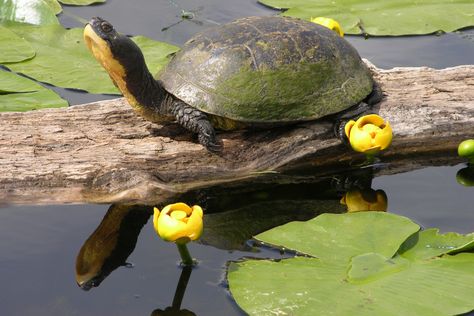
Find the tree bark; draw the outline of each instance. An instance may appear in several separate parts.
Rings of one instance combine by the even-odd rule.
[[[281,172],[303,164],[310,164],[315,175],[333,170],[346,168],[355,161],[363,161],[364,157],[350,150],[334,137],[331,120],[320,120],[283,128],[255,131],[222,132],[217,135],[223,141],[224,149],[221,155],[210,154],[188,132],[175,124],[160,126],[146,121],[134,114],[123,98],[58,109],[50,109],[19,113],[0,113],[0,201],[16,203],[115,202],[133,202],[152,203],[191,189],[256,177],[266,173]],[[429,165],[433,157],[454,157],[458,142],[468,138],[474,138],[474,66],[461,66],[439,70],[427,68],[396,68],[382,71],[369,64],[384,93],[384,100],[372,109],[389,121],[394,131],[393,145],[383,154],[382,161],[393,162],[408,157],[424,157],[422,165]],[[462,160],[451,158],[448,163],[455,163]],[[406,168],[398,166],[398,170]]]

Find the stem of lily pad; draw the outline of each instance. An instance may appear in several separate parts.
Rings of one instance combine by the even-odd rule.
[[[366,163],[369,164],[369,165],[374,163],[375,161],[375,155],[371,154],[366,154]]]
[[[182,260],[182,264],[186,266],[192,266],[194,262],[188,250],[187,245],[186,243],[179,243],[177,242],[176,244]]]

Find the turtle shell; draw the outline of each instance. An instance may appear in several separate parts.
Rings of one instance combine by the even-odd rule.
[[[290,122],[312,120],[347,109],[363,100],[373,90],[373,80],[369,71],[354,48],[344,39],[331,30],[311,22],[285,17],[249,17],[207,30],[191,38],[158,76],[167,91],[190,105],[207,113],[241,122],[260,123]]]

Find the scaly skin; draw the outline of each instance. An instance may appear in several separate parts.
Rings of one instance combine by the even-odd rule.
[[[180,100],[175,100],[169,109],[171,114],[176,117],[177,122],[184,127],[194,133],[198,134],[199,143],[204,146],[208,151],[216,153],[222,151],[222,147],[217,141],[214,129],[209,120],[207,114],[186,104],[186,103]]]

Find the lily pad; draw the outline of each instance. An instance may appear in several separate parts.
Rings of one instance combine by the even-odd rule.
[[[429,315],[452,315],[466,313],[474,308],[474,294],[472,290],[474,279],[474,253],[447,254],[454,251],[468,250],[474,239],[472,235],[447,234],[441,235],[436,230],[418,231],[419,227],[404,217],[378,212],[367,213],[325,214],[307,222],[286,224],[256,237],[262,241],[283,246],[308,254],[313,257],[296,257],[278,261],[249,259],[229,264],[228,280],[231,292],[238,304],[250,315]],[[427,254],[424,247],[429,243],[443,250]],[[302,246],[296,243],[298,237]]]
[[[0,21],[9,21],[39,25],[59,25],[59,22],[56,16],[58,9],[52,2],[51,0],[0,0]]]
[[[60,3],[56,0],[42,0],[48,4],[56,15],[62,12],[62,8]]]
[[[103,3],[107,0],[60,0],[61,3],[68,5],[83,6],[92,4],[97,3]]]
[[[19,62],[24,60],[29,59],[35,56],[35,51],[28,42],[18,36],[7,28],[0,26],[0,47],[3,47],[0,51],[0,63],[4,63]]]
[[[468,251],[474,248],[474,234],[463,235],[451,232],[444,234],[439,234],[439,229],[431,228],[423,231],[410,237],[400,248],[399,252],[403,257],[411,260],[418,259],[428,259],[448,253],[454,253],[462,251]]]
[[[423,1],[409,0],[376,1],[370,0],[259,0],[263,4],[277,9],[284,10],[283,15],[296,17],[308,20],[312,17],[328,17],[334,19],[340,23],[345,33],[350,34],[394,35],[428,34],[440,31],[450,32],[465,27],[474,25],[474,2],[470,0],[457,0],[449,1],[427,0]]]
[[[29,42],[36,51],[36,57],[27,61],[6,65],[13,71],[24,74],[39,81],[44,82],[60,87],[84,90],[92,93],[115,94],[120,94],[110,79],[108,75],[93,57],[86,47],[83,41],[82,29],[76,28],[67,30],[60,26],[55,25],[42,27],[9,23],[8,28]],[[133,38],[141,48],[150,69],[156,72],[167,63],[170,54],[176,52],[179,48],[169,44],[152,40],[144,37],[139,36]]]
[[[376,252],[388,256],[393,256],[402,243],[411,235],[419,230],[419,226],[406,218],[391,214],[386,214],[378,216],[371,212],[363,212],[357,216],[337,216],[329,214],[324,214],[313,220],[305,222],[292,222],[280,227],[265,232],[256,236],[257,239],[270,244],[296,250],[302,253],[323,259],[338,260],[347,260],[355,255],[370,252]]]
[[[27,78],[25,78],[10,72],[0,70],[0,111],[24,111],[42,108],[65,107],[69,104],[64,100],[54,92]]]

